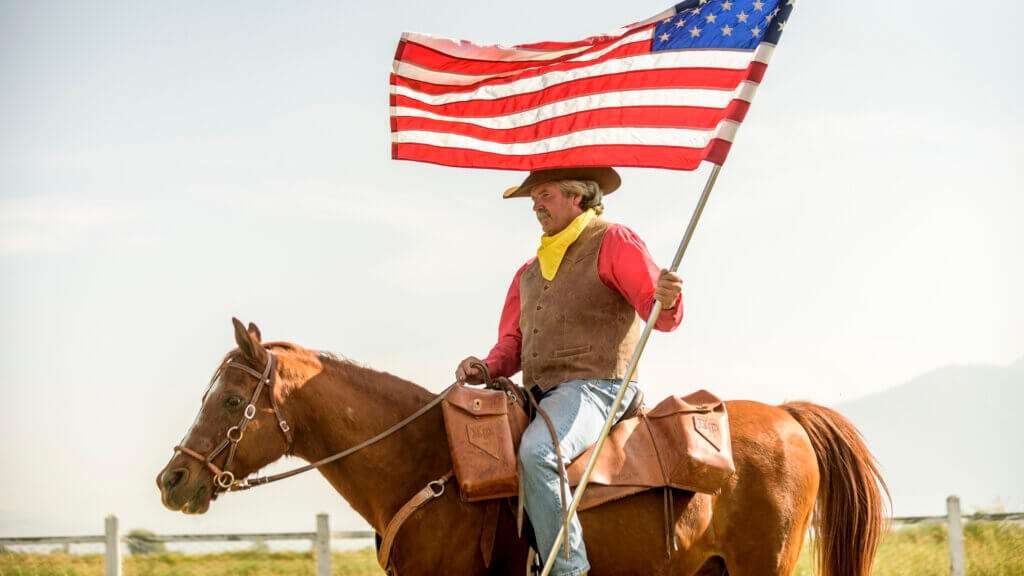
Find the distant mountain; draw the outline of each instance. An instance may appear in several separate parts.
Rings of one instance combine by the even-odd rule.
[[[957,493],[965,513],[991,508],[998,503],[1010,511],[1024,511],[1024,363],[1023,357],[1009,366],[953,366],[939,369],[884,392],[834,406],[837,410],[851,419],[864,435],[869,447],[879,460],[892,495],[895,515],[936,515],[945,513],[945,497]]]
[[[1010,367],[1011,369],[1024,374],[1024,357],[1021,357]]]

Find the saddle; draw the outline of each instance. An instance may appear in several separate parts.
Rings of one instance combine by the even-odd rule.
[[[611,429],[596,462],[578,509],[582,511],[647,490],[662,488],[665,500],[664,527],[667,554],[677,548],[671,490],[678,489],[715,494],[735,472],[725,403],[709,392],[701,390],[684,397],[668,397],[649,411],[632,405],[626,410],[626,416]],[[558,460],[562,461],[552,424],[531,393],[503,378],[492,382],[487,376],[488,389],[479,389],[456,385],[451,388],[441,403],[460,498],[468,502],[487,500],[487,520],[480,543],[485,565],[489,566],[497,527],[499,499],[518,497],[517,526],[521,534],[523,527],[523,503],[519,473],[518,448],[521,437],[532,417],[531,408],[543,418],[553,438]],[[593,451],[593,445],[559,473],[568,477],[571,488],[577,487]],[[561,495],[563,529],[568,532],[568,500],[564,490]],[[635,416],[628,417],[637,408]]]
[[[649,489],[666,487],[713,494],[735,473],[725,403],[709,392],[701,390],[684,397],[668,397],[650,410],[640,409],[635,417],[621,419],[611,430],[599,456],[580,506],[582,510]],[[506,380],[500,390],[452,387],[442,404],[455,475],[464,501],[477,501],[517,496],[519,487],[517,450],[521,436],[529,422],[526,392]],[[571,462],[567,470],[570,486],[577,486],[592,453],[592,447]]]
[[[621,420],[611,430],[596,463],[579,509],[584,510],[652,488],[673,488],[716,495],[735,471],[732,455],[726,408],[723,401],[706,390],[700,390],[684,397],[669,396],[650,410],[641,410],[636,417]],[[577,487],[593,451],[592,447],[571,463],[567,470],[570,486]]]

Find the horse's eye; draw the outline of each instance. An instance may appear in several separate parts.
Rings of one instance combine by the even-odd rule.
[[[244,402],[244,400],[241,396],[233,395],[226,398],[224,402],[225,407],[231,410],[236,410],[241,407]]]

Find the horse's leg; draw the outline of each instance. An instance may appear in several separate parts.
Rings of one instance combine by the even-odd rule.
[[[725,565],[728,576],[789,576],[793,574],[800,555],[804,539],[810,520],[810,513],[808,512],[802,522],[781,521],[775,529],[760,533],[747,532],[745,535],[746,545],[733,548],[733,552],[725,555]]]
[[[818,488],[819,476],[815,454],[803,428],[784,411],[755,402],[728,402],[734,460],[737,472],[715,499],[712,525],[718,540],[716,546],[724,560],[729,576],[789,576],[794,570],[811,516]]]
[[[791,576],[794,572],[802,548],[803,538],[803,531],[799,533],[790,533],[783,539],[767,539],[761,542],[751,542],[742,552],[729,555],[724,560],[724,567],[728,576]],[[718,574],[718,572],[708,572],[708,574]],[[805,529],[808,523],[804,523]]]
[[[763,534],[763,539],[757,540],[762,534],[747,533],[746,537],[750,539],[742,549],[737,548],[734,552],[725,555],[725,562],[728,576],[791,576],[795,569],[802,547],[809,520],[809,515],[807,521],[790,525],[786,527],[780,525],[774,532]]]

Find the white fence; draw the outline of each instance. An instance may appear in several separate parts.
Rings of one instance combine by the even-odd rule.
[[[316,519],[316,532],[218,534],[138,535],[120,535],[119,517],[112,515],[105,518],[105,535],[93,536],[23,537],[15,538],[0,538],[0,546],[29,546],[54,544],[68,546],[72,544],[104,544],[106,576],[122,576],[122,544],[143,543],[245,542],[262,543],[273,541],[304,541],[311,542],[315,553],[318,576],[331,576],[331,539],[373,539],[376,534],[372,531],[330,531],[328,514],[317,514]]]
[[[124,536],[120,534],[118,517],[112,515],[106,518],[105,534],[96,536],[0,538],[0,546],[26,546],[56,544],[67,546],[74,544],[105,544],[106,576],[121,576],[122,562],[121,544],[138,543],[250,542],[261,543],[272,541],[311,541],[315,552],[317,576],[329,576],[331,572],[331,539],[373,539],[376,533],[370,531],[330,531],[328,514],[319,514],[316,518],[316,532],[228,534],[136,535]],[[892,525],[909,525],[943,523],[948,525],[951,576],[965,576],[965,562],[962,524],[965,519],[972,522],[981,521],[1024,521],[1024,513],[980,514],[962,516],[958,496],[948,496],[947,501],[947,516],[892,517]]]

